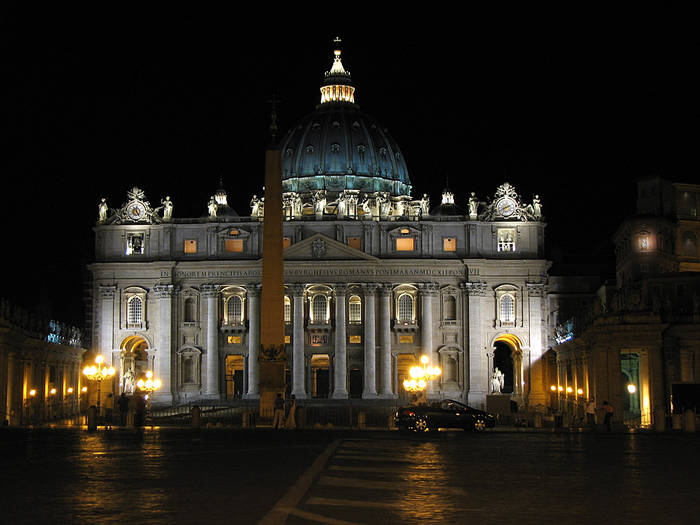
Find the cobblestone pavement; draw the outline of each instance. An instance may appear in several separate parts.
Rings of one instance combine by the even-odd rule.
[[[524,432],[437,432],[418,435],[387,432],[192,430],[103,431],[3,429],[0,434],[4,486],[2,507],[3,523],[216,523],[328,523],[337,525],[351,523],[549,524],[596,523],[695,523],[700,512],[700,434],[632,434]]]

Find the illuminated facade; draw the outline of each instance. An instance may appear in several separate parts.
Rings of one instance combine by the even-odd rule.
[[[698,243],[700,236],[700,185],[676,184],[653,176],[638,182],[637,213],[623,222],[615,234],[617,282],[592,290],[589,283],[577,282],[580,294],[573,294],[573,301],[584,301],[590,307],[566,308],[565,295],[557,293],[555,278],[550,278],[550,312],[552,316],[552,350],[544,358],[551,406],[571,415],[582,415],[584,400],[589,397],[609,401],[616,409],[616,420],[631,425],[666,427],[666,415],[679,414],[685,409],[700,410],[700,254]],[[570,279],[561,289],[570,291],[575,288]]]
[[[320,104],[282,139],[285,283],[284,314],[286,327],[288,388],[298,399],[361,400],[393,400],[404,395],[401,384],[423,353],[445,372],[431,384],[427,398],[449,397],[484,407],[494,366],[506,371],[506,390],[520,402],[543,406],[546,397],[539,363],[547,337],[546,287],[549,264],[544,257],[544,225],[539,197],[526,204],[511,185],[502,183],[488,203],[471,193],[460,210],[451,191],[445,190],[441,204],[431,208],[427,194],[414,199],[408,170],[400,148],[382,126],[355,105],[355,89],[336,49],[332,69],[324,76]],[[229,207],[226,190],[221,187],[209,201],[207,218],[178,218],[168,197],[157,210],[151,207],[141,189],[131,189],[123,206],[110,210],[103,200],[95,229],[96,259],[92,266],[92,341],[119,371],[153,369],[163,383],[156,401],[174,404],[205,400],[213,402],[258,398],[259,367],[255,358],[260,342],[260,292],[264,199],[252,196],[250,214],[240,215]]]

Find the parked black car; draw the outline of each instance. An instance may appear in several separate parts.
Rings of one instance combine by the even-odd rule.
[[[438,403],[403,407],[398,409],[395,415],[395,423],[400,430],[412,430],[420,432],[442,428],[462,428],[466,430],[482,431],[495,426],[496,416],[487,412],[473,408],[453,400],[444,400]]]

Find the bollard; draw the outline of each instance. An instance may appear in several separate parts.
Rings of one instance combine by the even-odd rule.
[[[95,431],[97,428],[97,408],[93,405],[89,407],[87,415],[87,431]]]
[[[682,423],[681,414],[673,414],[672,417],[672,430],[677,431],[683,430],[682,429]]]
[[[684,413],[684,423],[683,427],[685,432],[695,432],[695,412],[690,409],[686,409]]]
[[[193,406],[191,410],[191,424],[192,428],[200,428],[200,408],[197,406]]]
[[[357,416],[357,426],[359,430],[364,430],[366,427],[366,414],[363,412],[359,412]]]

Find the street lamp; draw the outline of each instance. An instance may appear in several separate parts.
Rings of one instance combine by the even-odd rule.
[[[147,404],[147,417],[151,417],[150,416],[151,394],[158,389],[161,385],[161,381],[158,379],[153,379],[153,372],[149,370],[146,373],[146,380],[140,379],[137,381],[136,386],[141,390],[147,392],[146,396]]]
[[[97,413],[100,414],[101,383],[103,380],[110,379],[115,375],[115,367],[103,365],[104,359],[100,354],[95,359],[95,365],[89,365],[84,368],[83,373],[88,380],[97,381]]]
[[[438,366],[434,367],[429,365],[429,356],[423,355],[420,360],[422,366],[414,366],[409,369],[410,380],[406,378],[403,382],[404,389],[409,392],[421,392],[425,390],[427,386],[427,382],[435,379],[440,376],[442,372]]]

